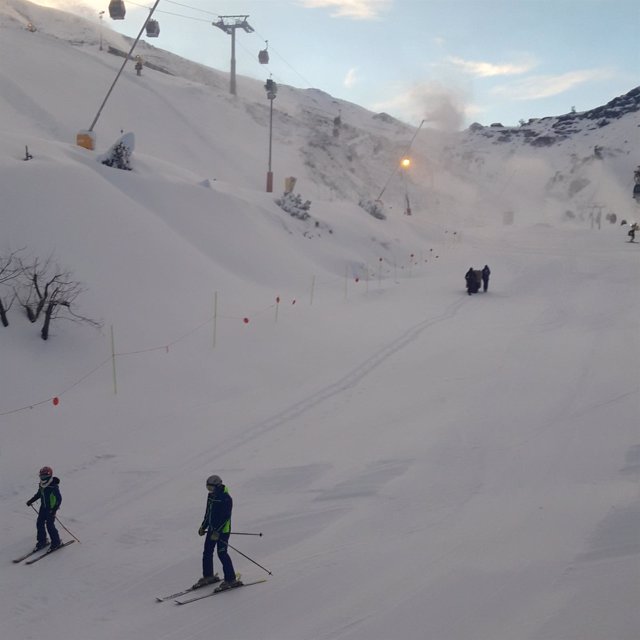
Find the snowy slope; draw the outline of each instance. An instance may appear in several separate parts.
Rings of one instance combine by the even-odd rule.
[[[404,183],[393,168],[414,134],[410,128],[340,102],[344,129],[332,139],[334,100],[321,92],[281,88],[276,103],[274,158],[277,186],[290,174],[298,177],[297,191],[312,201],[310,221],[285,214],[264,191],[268,106],[261,84],[241,78],[238,99],[229,98],[224,75],[154,49],[154,61],[174,74],[127,69],[99,122],[97,153],[74,146],[75,133],[87,127],[122,60],[97,50],[95,32],[82,20],[16,0],[6,0],[0,17],[0,129],[1,255],[20,250],[24,256],[53,256],[86,286],[78,309],[103,327],[57,321],[46,343],[14,304],[0,333],[0,626],[3,638],[184,639],[211,636],[236,639],[633,640],[637,635],[640,436],[638,250],[618,222],[638,215],[628,182],[637,164],[638,111],[629,111],[605,127],[590,128],[548,146],[535,147],[488,128],[452,135],[421,129],[412,147],[413,170]],[[230,544],[271,571],[272,577],[234,551],[235,568],[249,579],[267,576],[267,583],[180,608],[153,600],[195,582],[200,573],[201,540],[197,534],[206,496],[204,479],[220,473],[234,499],[234,531],[264,533],[262,537],[233,536]],[[24,503],[35,491],[36,471],[43,464],[52,465],[63,487],[62,522],[82,541],[30,568],[10,563],[35,540],[34,514]],[[124,130],[136,133],[133,172],[117,171],[96,161]],[[487,263],[493,272],[488,293],[470,297],[463,290],[464,271]],[[388,219],[378,221],[356,205],[360,197],[381,193]],[[588,218],[595,205],[619,215],[616,225]],[[401,215],[408,192],[415,215]],[[570,193],[571,180],[588,180],[581,190]],[[506,211],[514,211],[514,225],[504,225]]]

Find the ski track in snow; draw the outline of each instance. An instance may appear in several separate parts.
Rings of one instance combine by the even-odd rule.
[[[266,419],[241,430],[240,434],[208,448],[177,466],[177,471],[159,484],[155,479],[151,484],[112,502],[108,511],[118,511],[121,501],[128,502],[139,499],[152,492],[156,492],[159,487],[173,482],[182,475],[182,469],[208,463],[233,451],[246,443],[270,432],[313,409],[324,402],[353,388],[391,357],[417,340],[426,329],[452,318],[466,302],[466,297],[462,297],[452,303],[438,316],[428,318],[411,327],[391,342],[377,351],[361,364],[335,382],[326,386],[280,412]]]

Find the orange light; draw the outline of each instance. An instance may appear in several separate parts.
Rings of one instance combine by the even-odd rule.
[[[403,169],[407,169],[410,167],[411,163],[411,159],[406,157],[402,159],[400,164]]]

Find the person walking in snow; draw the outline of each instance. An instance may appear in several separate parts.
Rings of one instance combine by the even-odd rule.
[[[469,296],[473,293],[478,293],[479,285],[477,277],[473,267],[469,267],[471,268],[466,272],[465,277],[467,291]]]
[[[211,475],[206,482],[208,494],[205,513],[198,534],[205,537],[202,561],[202,576],[194,586],[196,588],[219,581],[213,570],[213,556],[214,550],[217,545],[217,555],[222,565],[224,578],[218,589],[222,590],[236,587],[242,584],[236,577],[234,567],[228,552],[228,542],[231,531],[231,518],[233,502],[227,488],[218,475]]]
[[[482,270],[481,275],[482,273],[483,292],[486,292],[488,289],[489,277],[491,272],[489,266],[485,265]]]
[[[58,477],[54,477],[52,468],[48,466],[43,466],[39,472],[39,484],[38,491],[25,503],[29,506],[40,499],[40,506],[37,519],[37,542],[35,550],[43,549],[48,544],[46,532],[48,532],[51,540],[50,550],[57,549],[61,544],[60,536],[55,525],[56,514],[61,504],[62,499],[59,487],[60,481]]]

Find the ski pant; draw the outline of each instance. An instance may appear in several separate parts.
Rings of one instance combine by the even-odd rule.
[[[235,570],[228,552],[228,547],[229,533],[221,533],[219,539],[216,541],[211,540],[211,530],[207,530],[202,559],[203,577],[210,577],[214,575],[213,566],[213,556],[214,550],[217,544],[217,555],[222,565],[224,576],[224,580],[228,582],[235,580]]]
[[[43,513],[41,510],[38,514],[37,523],[37,540],[38,544],[43,545],[46,543],[46,532],[48,532],[52,546],[58,546],[60,543],[60,537],[56,527],[55,526],[55,515],[49,512]]]
[[[483,292],[486,292],[488,289],[488,285],[489,279],[487,278],[485,279],[483,279]]]

